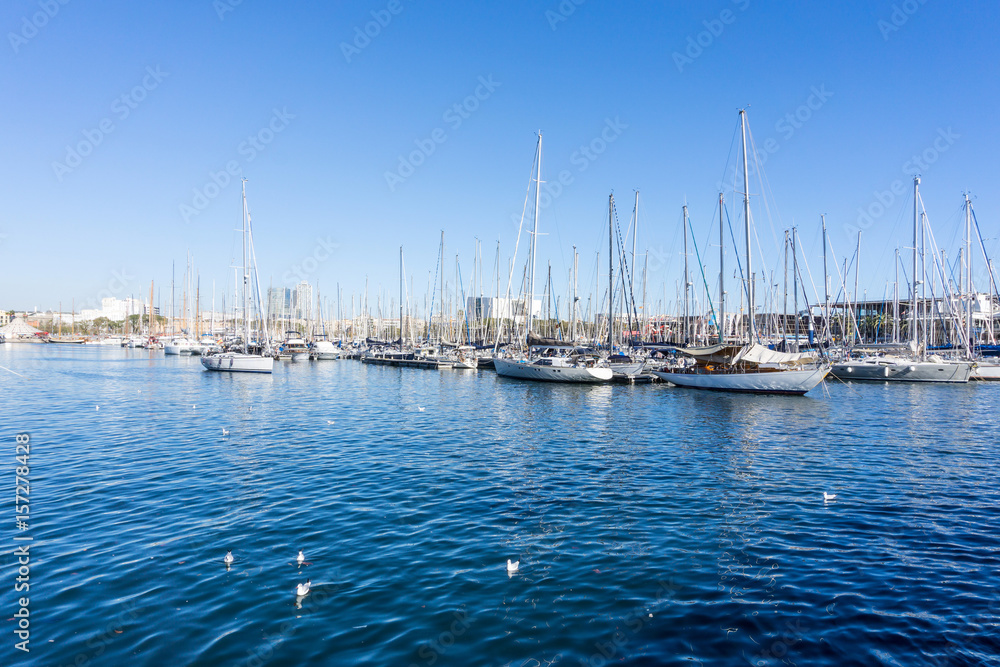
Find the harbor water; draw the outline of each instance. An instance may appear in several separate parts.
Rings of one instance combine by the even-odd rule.
[[[5,498],[3,526],[2,665],[419,665],[1000,665],[1000,485],[998,478],[1000,385],[847,384],[831,380],[803,397],[716,394],[661,384],[575,386],[506,380],[486,371],[435,371],[362,365],[357,361],[276,363],[272,376],[204,372],[197,358],[97,346],[0,345]],[[17,556],[17,537],[30,536],[30,653],[15,649]],[[26,530],[15,529],[15,437],[17,432],[30,434],[30,516]],[[297,599],[295,587],[310,579],[310,595]],[[507,558],[521,563],[509,577]]]

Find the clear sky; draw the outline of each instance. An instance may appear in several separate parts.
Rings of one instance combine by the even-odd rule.
[[[806,3],[718,0],[696,3],[563,0],[485,3],[396,0],[349,2],[182,1],[165,3],[65,0],[9,0],[0,6],[0,135],[0,307],[17,309],[91,303],[100,295],[146,295],[153,279],[165,308],[173,261],[180,277],[190,251],[205,294],[230,282],[241,216],[239,175],[246,176],[262,282],[290,287],[303,277],[331,297],[338,282],[348,299],[365,288],[397,294],[399,246],[421,302],[444,230],[447,278],[453,280],[456,253],[468,288],[475,238],[483,241],[484,275],[491,275],[498,239],[506,268],[525,196],[538,130],[543,132],[542,178],[554,187],[563,171],[567,182],[540,215],[539,272],[551,260],[556,289],[565,292],[573,245],[579,250],[581,293],[593,284],[596,252],[606,251],[607,196],[614,191],[623,230],[640,190],[639,253],[649,252],[649,298],[673,301],[681,271],[681,206],[687,202],[712,289],[717,281],[717,197],[723,180],[734,225],[741,205],[731,188],[739,107],[745,107],[772,199],[753,198],[754,216],[766,268],[779,267],[783,230],[795,224],[816,285],[821,286],[820,214],[826,214],[837,265],[855,250],[860,209],[876,214],[862,221],[861,289],[880,298],[893,274],[893,250],[911,243],[913,173],[922,173],[921,192],[940,247],[954,260],[961,238],[963,192],[969,191],[990,253],[997,252],[1000,227],[997,120],[1000,7],[996,2],[949,3],[933,0]]]

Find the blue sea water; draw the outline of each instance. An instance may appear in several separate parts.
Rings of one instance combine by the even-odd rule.
[[[487,373],[370,367],[354,361],[277,363],[272,376],[214,374],[203,371],[198,359],[116,348],[0,344],[0,447],[6,511],[0,513],[1,665],[416,665],[1000,665],[1000,530],[998,476],[1000,385],[825,384],[804,397],[765,397],[707,393],[666,386],[576,386],[522,383]],[[30,654],[15,650],[17,618],[15,536],[30,536]],[[30,528],[15,530],[15,433],[30,433]],[[294,587],[309,578],[313,592],[297,601]],[[506,559],[520,560],[520,572],[508,577]],[[228,570],[221,559],[231,548],[236,561]],[[300,548],[308,564],[294,564]]]

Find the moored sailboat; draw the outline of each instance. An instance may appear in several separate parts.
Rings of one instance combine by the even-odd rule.
[[[226,351],[201,356],[201,362],[206,369],[211,371],[234,372],[272,373],[274,360],[270,350],[270,345],[265,329],[260,341],[256,342],[252,339],[250,310],[252,303],[256,312],[260,311],[260,292],[257,280],[255,257],[253,249],[251,225],[245,192],[246,179],[243,179],[242,197],[243,205],[243,264],[242,303],[243,330],[239,343]],[[262,327],[266,328],[261,317]]]

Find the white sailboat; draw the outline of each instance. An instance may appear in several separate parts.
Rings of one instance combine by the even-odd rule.
[[[589,355],[573,355],[568,357],[550,356],[531,358],[524,356],[509,358],[495,357],[493,361],[497,375],[504,377],[528,380],[579,383],[601,383],[611,381],[613,374],[612,369],[605,365],[600,365],[597,359]],[[526,345],[530,352],[530,342],[532,335],[535,255],[538,224],[540,185],[542,135],[539,131],[536,155],[534,222],[529,253],[528,284],[526,299]]]
[[[860,380],[912,382],[967,383],[972,376],[974,365],[971,361],[946,359],[939,356],[926,354],[926,325],[922,326],[918,314],[920,301],[926,302],[926,297],[918,297],[917,286],[927,283],[919,277],[918,250],[921,243],[919,181],[919,176],[914,178],[914,215],[912,269],[909,354],[844,360],[832,366],[831,374],[842,380]]]
[[[748,343],[741,345],[720,344],[706,348],[678,348],[678,351],[692,357],[695,363],[691,365],[651,372],[662,379],[681,387],[733,392],[803,395],[820,384],[829,372],[829,365],[819,361],[813,353],[791,353],[777,352],[755,342],[756,335],[754,317],[754,290],[751,260],[751,234],[749,200],[749,186],[745,110],[740,110],[743,156],[744,211],[746,242],[746,280],[748,303]],[[720,280],[720,293],[724,287]]]
[[[250,308],[252,302],[257,313],[260,309],[260,293],[255,265],[250,218],[245,193],[245,177],[242,190],[243,212],[243,261],[242,302],[243,330],[241,339],[237,348],[201,357],[201,363],[209,371],[234,372],[272,373],[274,358],[270,353],[270,345],[265,331],[263,331],[263,340],[252,345]]]

